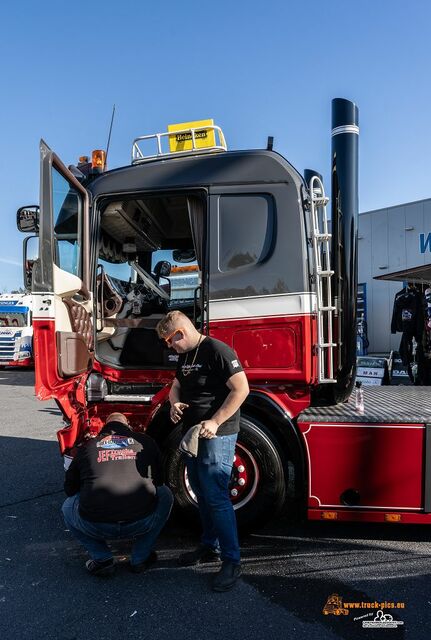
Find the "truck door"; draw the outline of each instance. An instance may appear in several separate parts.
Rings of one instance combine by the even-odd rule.
[[[33,271],[33,319],[35,354],[36,393],[40,399],[55,398],[62,410],[68,426],[58,434],[62,451],[73,446],[86,421],[85,382],[94,360],[93,301],[89,286],[90,245],[89,240],[89,197],[86,190],[45,143],[41,141],[40,149],[41,157],[40,215],[39,236],[39,258]]]
[[[315,302],[308,276],[307,243],[303,213],[300,205],[297,185],[291,181],[287,184],[247,185],[212,187],[210,191],[210,242],[209,317],[211,334],[235,348],[250,380],[283,381],[309,385],[312,378],[312,320]]]

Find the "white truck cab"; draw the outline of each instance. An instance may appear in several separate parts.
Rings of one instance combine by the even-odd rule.
[[[0,297],[0,367],[13,366],[33,366],[33,355],[32,340],[33,342],[31,295],[25,294],[2,294]]]

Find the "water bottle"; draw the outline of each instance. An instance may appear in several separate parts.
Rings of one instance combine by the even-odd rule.
[[[358,381],[355,384],[355,406],[356,412],[360,414],[364,414],[364,395],[362,386],[362,382]]]

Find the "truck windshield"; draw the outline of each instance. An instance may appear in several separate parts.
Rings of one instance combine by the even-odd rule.
[[[27,326],[27,313],[0,313],[0,326],[13,328],[16,327],[23,327]]]

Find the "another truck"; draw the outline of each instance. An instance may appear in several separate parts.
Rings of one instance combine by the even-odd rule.
[[[9,367],[29,367],[34,365],[32,343],[33,338],[32,321],[32,296],[29,294],[12,294],[0,294],[0,368]]]

